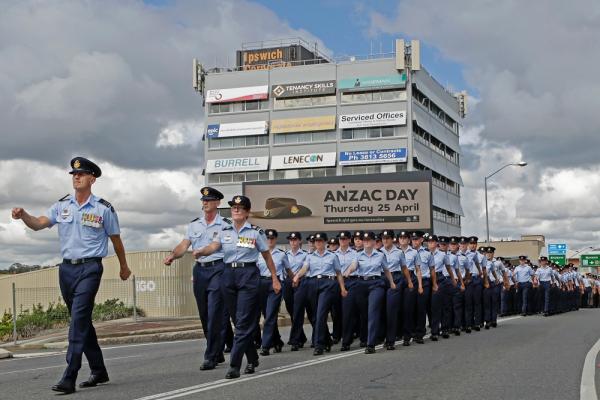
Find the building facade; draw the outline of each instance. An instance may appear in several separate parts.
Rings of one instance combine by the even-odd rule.
[[[222,191],[228,199],[242,192],[242,182],[363,174],[376,174],[405,171],[432,170],[433,231],[437,234],[455,235],[461,233],[461,203],[460,148],[459,143],[461,111],[458,98],[448,91],[414,60],[402,45],[396,53],[360,60],[353,57],[342,61],[334,61],[315,55],[307,56],[319,61],[301,60],[257,67],[254,56],[252,68],[238,65],[235,69],[203,72],[201,92],[205,101],[204,171],[206,183]],[[266,55],[278,55],[272,51],[266,51]],[[245,58],[238,54],[238,61]]]

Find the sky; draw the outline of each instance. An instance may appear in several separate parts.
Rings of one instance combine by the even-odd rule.
[[[580,0],[576,6],[555,0],[538,2],[473,0],[437,1],[432,0],[322,1],[233,0],[205,1],[82,1],[0,0],[0,237],[0,269],[13,263],[52,264],[60,260],[56,228],[34,233],[10,218],[10,209],[19,205],[35,215],[42,215],[51,204],[72,191],[67,166],[72,156],[83,155],[97,161],[105,174],[94,186],[94,192],[112,203],[120,216],[123,240],[128,250],[169,249],[182,239],[186,223],[200,213],[199,189],[202,185],[202,100],[191,88],[191,60],[195,57],[209,65],[233,63],[235,51],[243,42],[300,36],[334,57],[392,51],[394,38],[421,39],[423,65],[448,89],[469,91],[469,115],[462,121],[461,144],[462,204],[464,209],[463,234],[485,235],[483,177],[505,164],[525,160],[528,167],[507,169],[489,180],[490,234],[495,239],[518,239],[521,234],[544,234],[549,242],[566,242],[573,249],[599,245],[600,161],[597,156],[600,143],[600,80],[596,79],[600,56],[600,3],[594,0]]]

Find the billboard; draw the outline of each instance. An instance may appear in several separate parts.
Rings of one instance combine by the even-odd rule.
[[[407,148],[395,148],[393,149],[363,150],[353,151],[344,151],[340,152],[339,163],[341,165],[379,164],[388,163],[407,162]]]
[[[390,112],[377,112],[339,115],[339,128],[342,129],[359,128],[383,126],[406,125],[406,111],[392,111]]]
[[[271,133],[282,133],[303,132],[307,132],[329,130],[334,130],[336,122],[336,115],[329,115],[326,116],[299,118],[276,119],[271,121]]]
[[[263,135],[267,133],[268,129],[268,121],[253,121],[251,122],[230,123],[218,124],[209,124],[207,127],[207,136],[210,138],[221,138],[242,136]]]
[[[268,155],[264,157],[249,157],[237,158],[221,159],[207,160],[206,173],[218,173],[244,171],[261,171],[268,170],[268,164],[269,160]]]
[[[343,91],[354,90],[358,91],[363,90],[374,90],[395,87],[405,87],[406,83],[406,76],[405,73],[399,74],[385,76],[363,77],[356,77],[338,80],[338,88]]]
[[[264,228],[276,229],[281,232],[288,232],[292,230],[307,232],[323,231],[336,233],[340,230],[352,230],[356,229],[371,230],[393,229],[398,230],[432,230],[432,210],[431,203],[432,195],[430,170],[401,173],[390,173],[374,175],[359,175],[243,183],[243,193],[251,199],[253,206],[250,221]]]
[[[306,96],[324,95],[336,93],[336,80],[327,80],[325,81],[319,81],[295,83],[272,85],[272,96],[279,99],[284,98],[288,98]]]
[[[206,103],[212,103],[233,102],[268,99],[268,85],[263,86],[243,87],[238,88],[214,89],[207,90],[205,100]]]
[[[280,46],[252,49],[238,50],[236,53],[236,60],[237,66],[242,70],[269,70],[275,68],[292,66],[294,62],[319,59],[314,52],[299,44],[294,44],[287,46]]]
[[[329,167],[336,165],[336,152],[330,152],[328,153],[309,153],[301,154],[279,155],[272,156],[271,163],[271,169],[289,169],[306,168]]]

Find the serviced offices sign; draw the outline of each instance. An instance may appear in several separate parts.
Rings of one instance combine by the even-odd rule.
[[[340,129],[360,128],[367,127],[385,126],[406,125],[406,111],[390,111],[388,112],[377,112],[354,114],[345,114],[339,116],[339,123],[338,125]]]

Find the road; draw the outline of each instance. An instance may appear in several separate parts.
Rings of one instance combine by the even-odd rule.
[[[108,385],[77,391],[71,398],[164,400],[173,398],[192,399],[204,398],[219,399],[281,399],[284,395],[298,399],[460,399],[579,399],[583,365],[587,354],[600,338],[600,309],[586,309],[549,318],[539,317],[511,317],[500,321],[499,328],[434,342],[428,341],[423,345],[414,344],[407,348],[400,346],[394,351],[379,350],[373,355],[364,355],[362,348],[342,353],[336,345],[330,353],[316,358],[309,347],[293,353],[285,346],[284,352],[261,358],[257,373],[234,380],[223,379],[227,366],[223,364],[213,371],[199,372],[204,342],[199,340],[105,347],[104,353],[111,380]],[[64,354],[45,354],[38,357],[0,361],[0,393],[2,399],[55,399],[56,395],[49,390],[64,370]],[[593,353],[596,389],[600,388],[598,369],[600,358]],[[89,371],[85,364],[80,374],[80,380],[87,378]]]

